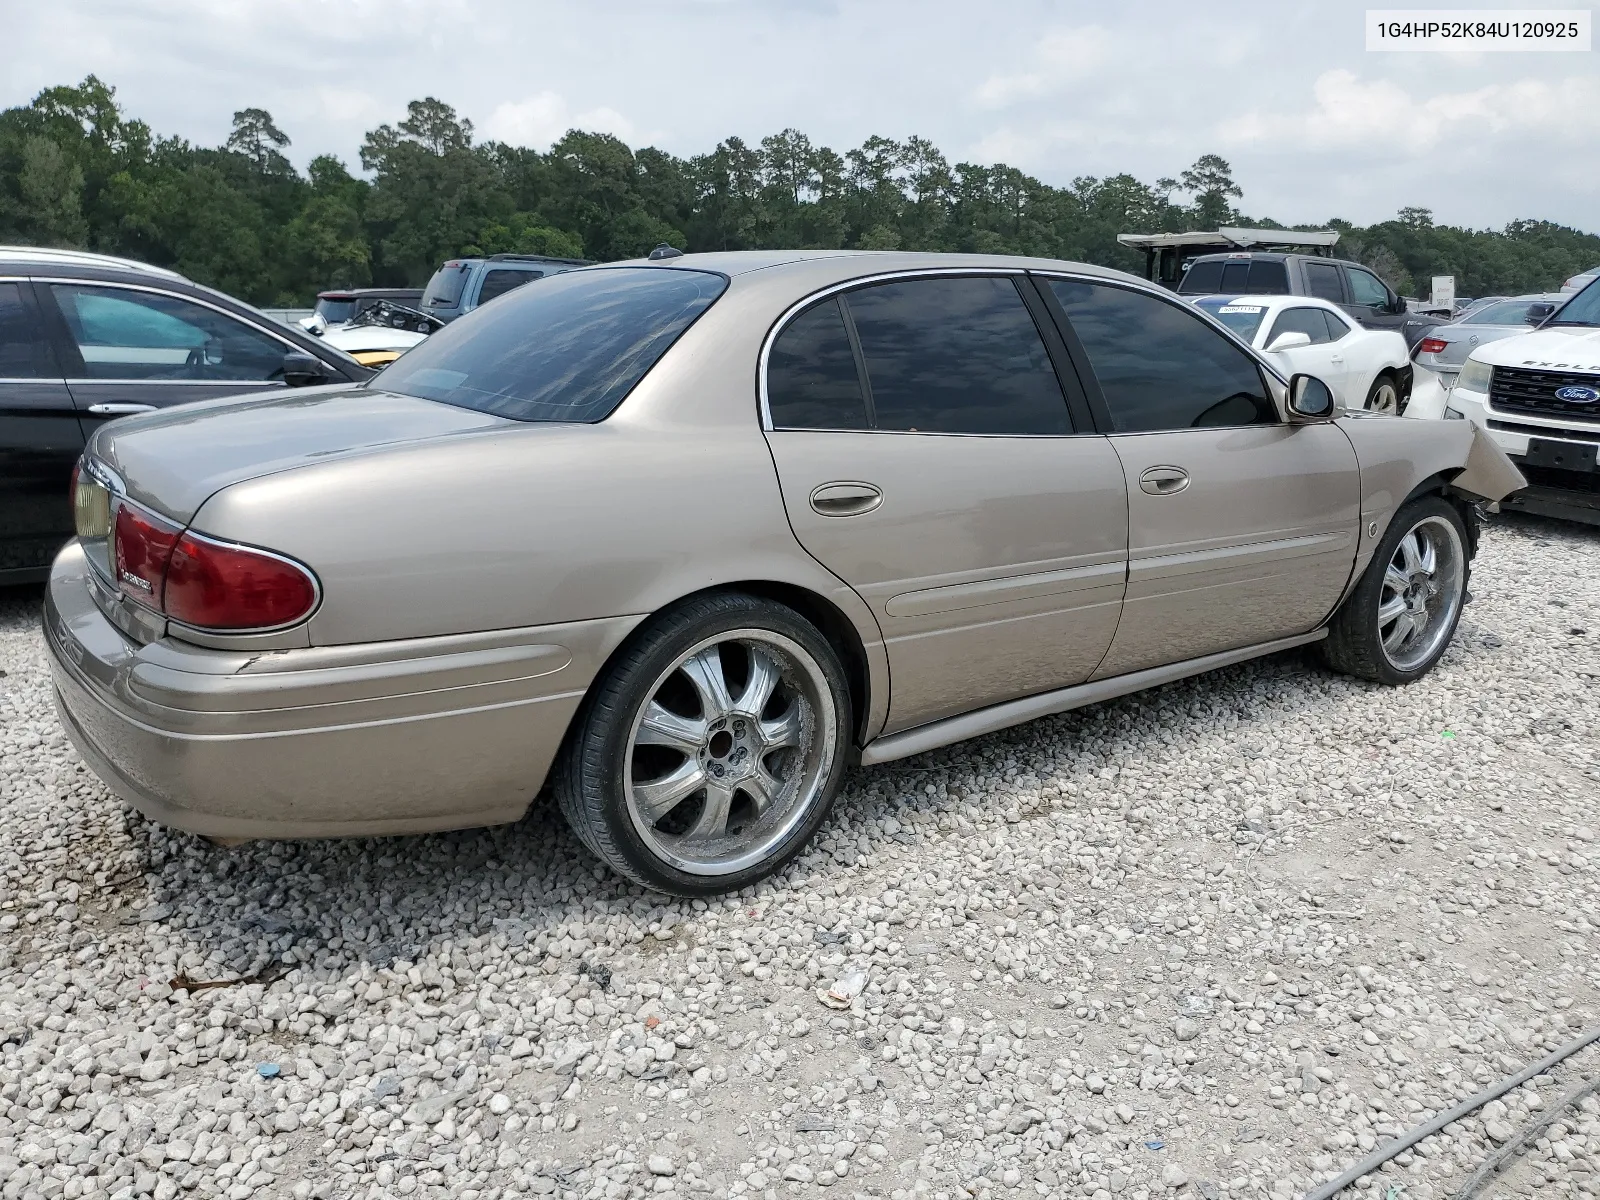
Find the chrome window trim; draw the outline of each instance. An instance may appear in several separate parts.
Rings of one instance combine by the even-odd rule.
[[[1104,436],[1093,430],[1074,430],[1067,434],[1007,434],[946,431],[921,431],[878,429],[776,427],[771,419],[767,377],[771,349],[786,326],[803,311],[831,297],[866,286],[893,281],[945,277],[1026,277],[1033,272],[1024,267],[986,266],[910,268],[861,276],[830,285],[808,294],[785,309],[769,329],[764,338],[758,358],[758,402],[761,427],[764,432],[863,434],[908,437],[995,438],[1011,440],[1021,438],[1044,440]],[[1065,387],[1063,391],[1063,404],[1066,404]]]
[[[280,336],[277,332],[248,318],[198,296],[192,296],[154,285],[45,275],[28,276],[34,283],[128,290],[162,295],[204,307],[264,335],[286,348],[286,352],[297,352],[317,357],[310,351]],[[92,377],[85,375],[78,382],[124,385],[133,384],[196,384],[213,387],[225,384],[236,384],[248,386],[284,386],[281,381],[267,380],[163,380]]]

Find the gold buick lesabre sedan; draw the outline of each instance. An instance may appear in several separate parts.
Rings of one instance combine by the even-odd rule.
[[[111,788],[158,822],[224,839],[396,834],[516,821],[548,781],[579,838],[620,874],[679,895],[729,891],[777,871],[823,823],[848,765],[879,763],[1292,646],[1317,642],[1332,668],[1392,685],[1416,680],[1441,657],[1460,617],[1482,508],[1523,485],[1515,467],[1469,423],[1342,413],[1321,380],[1282,376],[1212,318],[1126,274],[1080,264],[1013,257],[751,251],[577,269],[520,289],[437,333],[364,385],[210,401],[113,422],[91,438],[73,484],[78,536],[55,561],[43,616],[61,715],[74,744]]]

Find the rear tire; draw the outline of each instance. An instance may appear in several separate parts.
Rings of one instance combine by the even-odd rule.
[[[1378,374],[1369,390],[1364,407],[1370,411],[1399,416],[1403,412],[1399,384],[1392,373],[1386,371]]]
[[[1320,646],[1326,665],[1343,673],[1389,685],[1408,684],[1429,672],[1448,647],[1460,617],[1470,577],[1468,530],[1458,508],[1439,496],[1424,496],[1405,504],[1395,516],[1356,587],[1330,622],[1330,635]]]
[[[554,789],[564,815],[582,842],[618,874],[653,889],[685,897],[731,892],[772,875],[803,848],[827,816],[843,778],[853,722],[847,677],[835,650],[817,630],[793,610],[772,601],[731,593],[700,597],[661,614],[637,633],[591,690],[555,772]]]

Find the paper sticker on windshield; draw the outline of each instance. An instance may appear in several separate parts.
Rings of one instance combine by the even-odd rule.
[[[1224,305],[1216,310],[1220,313],[1238,313],[1259,314],[1264,311],[1264,306],[1254,306],[1233,304],[1231,305]]]

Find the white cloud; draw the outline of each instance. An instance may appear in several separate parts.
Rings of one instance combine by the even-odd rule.
[[[688,157],[733,134],[750,143],[790,126],[843,154],[870,135],[927,137],[953,159],[1008,162],[1058,186],[1082,175],[1173,176],[1203,153],[1220,152],[1232,162],[1248,212],[1290,222],[1340,215],[1361,222],[1386,218],[1404,204],[1432,206],[1440,220],[1486,225],[1529,216],[1593,228],[1600,208],[1600,173],[1585,168],[1600,158],[1600,77],[1582,56],[1365,54],[1359,6],[1232,0],[1226,21],[1193,0],[1006,0],[974,21],[971,0],[592,0],[75,0],[5,8],[0,105],[26,104],[39,88],[81,80],[91,70],[116,87],[127,114],[201,146],[221,143],[236,109],[266,107],[293,139],[290,158],[299,165],[324,152],[354,164],[367,131],[405,118],[407,101],[433,95],[476,123],[480,136],[544,148],[572,127],[597,129]]]
[[[1600,129],[1600,78],[1582,77],[1552,80],[1525,79],[1489,84],[1471,91],[1442,93],[1418,100],[1392,80],[1364,80],[1348,68],[1325,71],[1313,84],[1313,107],[1292,113],[1258,109],[1220,123],[1216,133],[1227,145],[1236,146],[1360,150],[1365,156],[1386,152],[1393,155],[1424,153],[1507,132],[1536,132],[1553,139],[1590,134]]]
[[[483,123],[479,131],[483,138],[502,141],[513,145],[545,149],[571,129],[608,133],[635,147],[657,139],[660,135],[642,135],[636,124],[614,109],[602,106],[573,114],[563,96],[551,90],[545,90],[521,101],[500,103]]]
[[[1112,39],[1105,29],[1097,25],[1056,30],[1045,34],[1032,53],[1028,67],[1020,71],[992,75],[976,90],[975,99],[984,108],[1006,108],[1026,100],[1048,96],[1095,77],[1111,59]]]

